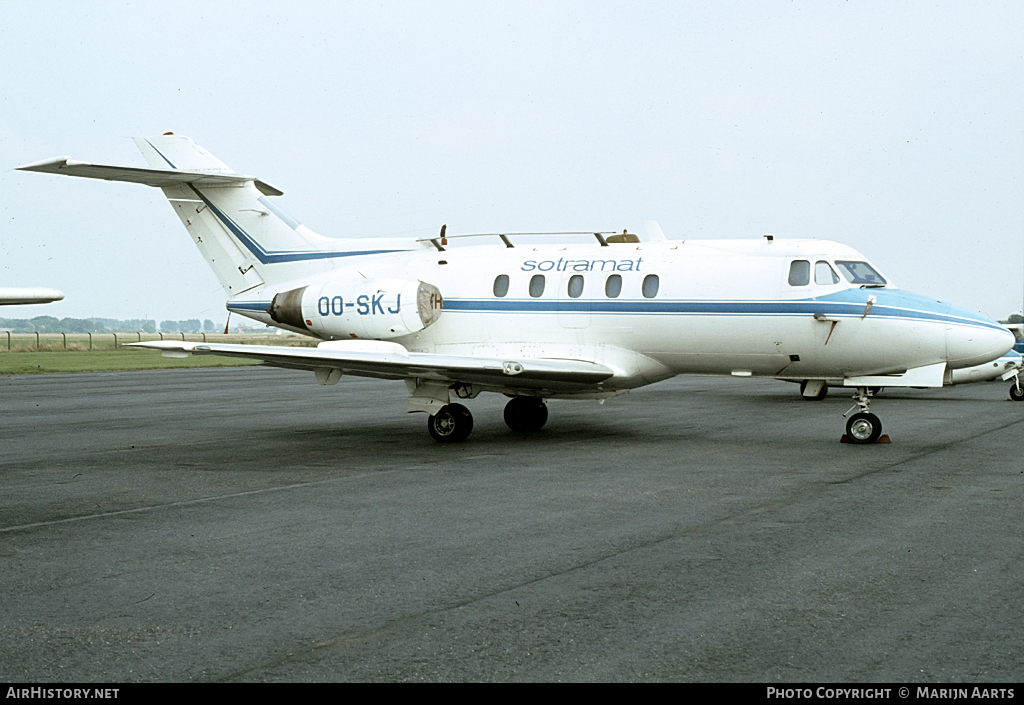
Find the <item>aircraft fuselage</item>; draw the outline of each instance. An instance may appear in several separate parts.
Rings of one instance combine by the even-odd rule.
[[[287,327],[326,340],[373,338],[392,340],[412,352],[490,357],[589,359],[616,371],[602,389],[627,389],[681,374],[695,374],[838,380],[866,375],[900,374],[910,368],[946,363],[949,369],[972,366],[999,356],[1012,344],[1012,334],[978,314],[888,286],[866,288],[832,276],[825,282],[790,283],[793,262],[821,263],[868,262],[859,252],[829,241],[742,241],[738,240],[560,245],[475,245],[354,257],[334,271],[303,281],[249,291],[229,301],[229,309],[273,325],[282,325],[268,311],[276,293],[304,287],[300,320]],[[388,321],[415,304],[407,289],[403,300],[400,288],[419,281],[436,287],[439,316],[422,330],[389,332]]]

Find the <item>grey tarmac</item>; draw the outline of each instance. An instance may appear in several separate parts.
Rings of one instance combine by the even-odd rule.
[[[552,400],[548,425],[537,435],[514,436],[502,422],[503,397],[488,394],[469,402],[476,428],[465,444],[441,445],[429,439],[423,414],[405,415],[405,384],[346,378],[334,387],[319,387],[307,372],[237,369],[0,377],[2,470],[0,474],[0,680],[8,682],[494,681],[1013,682],[1024,674],[1024,462],[1021,457],[1024,404],[1010,401],[1002,381],[937,390],[886,391],[872,404],[893,443],[859,446],[839,443],[850,398],[835,388],[824,402],[804,402],[794,385],[768,380],[678,378],[599,404]]]

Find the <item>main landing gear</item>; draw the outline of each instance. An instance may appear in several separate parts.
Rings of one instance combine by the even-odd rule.
[[[509,429],[518,433],[529,433],[539,431],[545,424],[548,418],[548,408],[542,399],[534,397],[515,396],[507,403],[504,410],[504,420]]]
[[[473,428],[473,418],[469,410],[463,405],[455,403],[445,405],[435,414],[428,417],[427,425],[430,435],[437,441],[443,443],[454,443],[464,441],[470,434]],[[515,396],[507,403],[504,410],[504,419],[507,425],[513,432],[526,433],[539,431],[545,424],[548,418],[548,409],[543,400],[535,397]]]
[[[445,405],[434,415],[428,417],[427,427],[430,434],[436,441],[443,443],[452,443],[464,441],[471,433],[473,426],[472,413],[464,406],[458,403]]]
[[[859,444],[868,444],[878,442],[881,436],[882,424],[878,417],[869,411],[869,401],[871,394],[869,388],[859,386],[853,397],[856,405],[850,409],[859,408],[860,410],[849,418],[846,425],[846,434],[842,440],[848,442]]]

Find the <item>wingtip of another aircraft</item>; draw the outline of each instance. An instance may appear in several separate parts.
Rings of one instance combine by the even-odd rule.
[[[64,293],[56,289],[35,287],[33,288],[0,288],[0,305],[15,305],[44,304],[62,300],[66,297]]]

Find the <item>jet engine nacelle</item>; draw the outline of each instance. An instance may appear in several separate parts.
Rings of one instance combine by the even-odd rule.
[[[414,333],[424,329],[438,319],[442,310],[442,296],[436,286],[420,281],[389,279],[358,279],[349,281],[333,280],[276,294],[268,311],[273,320],[285,326],[307,331],[324,338],[390,339]]]

